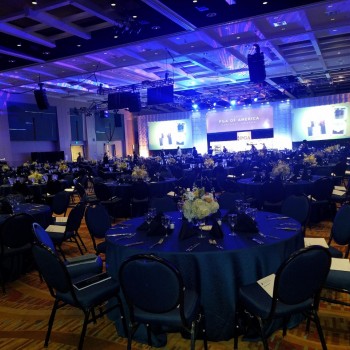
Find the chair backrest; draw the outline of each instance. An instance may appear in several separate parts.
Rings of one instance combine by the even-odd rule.
[[[173,198],[169,197],[170,196],[167,196],[163,197],[153,197],[150,202],[149,205],[150,208],[156,208],[157,213],[164,212],[175,211],[177,210],[177,206]]]
[[[46,192],[52,195],[54,195],[62,190],[62,187],[60,182],[58,181],[60,180],[49,180],[46,185]]]
[[[84,202],[80,202],[74,207],[73,207],[68,216],[66,226],[66,231],[69,232],[76,232],[79,228],[81,224],[81,222],[84,216],[86,205]]]
[[[44,228],[39,224],[37,223],[33,223],[32,228],[33,228],[33,232],[35,236],[37,241],[40,242],[51,249],[54,252],[56,252],[54,243],[53,242],[51,238]]]
[[[70,201],[70,195],[68,192],[64,191],[59,191],[61,192],[56,193],[53,198],[52,201],[51,208],[54,214],[60,215],[65,214],[69,205]]]
[[[112,196],[110,190],[106,184],[99,182],[95,182],[94,185],[94,191],[96,196],[98,200],[105,201],[109,200]]]
[[[18,248],[24,246],[33,242],[34,238],[32,230],[32,225],[34,222],[34,218],[30,215],[26,213],[21,213],[10,216],[0,225],[0,233],[1,245],[11,248]]]
[[[228,192],[223,192],[218,198],[218,202],[221,209],[225,209],[230,210],[234,208],[235,206],[235,200],[244,198],[244,195],[240,192],[230,192],[226,191]]]
[[[298,195],[291,195],[286,198],[285,199],[282,204],[281,211],[282,214],[290,217],[296,220],[303,225],[307,222],[309,216],[310,210],[310,201],[307,196],[302,194]]]
[[[334,185],[333,179],[332,179],[328,177],[323,177],[319,179],[318,179],[314,182],[312,186],[311,193],[312,197],[317,200],[330,200],[333,191]]]
[[[107,231],[111,226],[111,220],[107,210],[102,204],[97,204],[93,206],[89,206],[86,208],[85,217],[86,224],[90,234],[93,237],[100,238],[104,238]]]
[[[139,200],[141,199],[145,199],[149,198],[150,194],[150,192],[149,187],[147,183],[143,181],[137,181],[132,184],[132,197]]]
[[[270,180],[272,181],[267,181],[263,183],[262,188],[262,197],[263,201],[265,201],[273,203],[277,203],[283,201],[285,197],[285,190],[284,186],[282,182],[277,180]]]
[[[152,313],[161,313],[168,312],[179,307],[180,314],[183,310],[184,288],[183,280],[179,271],[172,263],[162,258],[152,255],[141,254],[132,256],[122,263],[119,272],[119,279],[121,288],[131,312],[135,307],[141,310]]]
[[[281,265],[276,273],[273,295],[273,299],[271,311],[272,314],[278,301],[290,305],[300,304],[309,300],[318,303],[320,292],[329,272],[331,263],[331,255],[327,248],[315,245],[303,248],[293,254]]]
[[[73,290],[72,283],[69,274],[65,265],[63,261],[48,247],[41,243],[35,242],[32,247],[32,252],[38,269],[48,286],[51,294],[54,296],[56,295],[56,291],[62,293],[67,293],[71,292],[74,299],[75,294]]]
[[[349,204],[345,204],[340,208],[339,208],[334,219],[331,231],[331,237],[337,244],[342,245],[350,244],[350,206]]]

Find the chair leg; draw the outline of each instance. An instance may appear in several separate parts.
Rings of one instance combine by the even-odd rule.
[[[264,350],[269,350],[267,339],[264,331],[264,324],[261,318],[259,317],[257,317],[259,324],[260,331],[261,335],[264,348]]]
[[[55,300],[51,313],[49,320],[48,327],[45,339],[44,346],[47,347],[49,342],[49,340],[55,317],[56,312],[58,308],[58,304],[59,304],[58,300]]]
[[[319,336],[322,345],[322,349],[324,350],[327,350],[327,347],[323,332],[318,315],[317,311],[315,310],[311,313],[313,313],[314,323],[315,321],[316,326]]]
[[[81,244],[87,253],[87,251],[88,251],[86,246],[79,233],[77,232],[76,231],[76,236],[77,236]]]
[[[191,333],[191,345],[190,349],[192,350],[195,350],[196,332],[196,321],[193,321],[191,326],[191,330],[190,335]]]
[[[89,310],[85,311],[84,312],[84,321],[80,337],[78,348],[78,350],[82,350],[85,336],[88,322],[89,320],[89,316],[91,311]]]

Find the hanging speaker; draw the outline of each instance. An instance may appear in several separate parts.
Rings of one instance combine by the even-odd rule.
[[[49,108],[49,105],[46,93],[46,90],[44,89],[40,86],[40,89],[34,91],[34,95],[36,100],[37,107],[41,110],[44,110]]]
[[[264,59],[264,55],[261,51],[260,53],[260,48],[258,44],[254,45],[256,52],[253,54],[248,54],[248,65],[249,71],[250,81],[256,83],[260,83],[264,81],[266,77],[266,73]]]

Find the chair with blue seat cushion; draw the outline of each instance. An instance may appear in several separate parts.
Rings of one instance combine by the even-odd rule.
[[[304,235],[309,218],[310,210],[310,199],[306,195],[302,194],[294,194],[285,198],[282,204],[281,210],[281,214],[292,218],[298,221],[302,225],[303,233]]]
[[[80,236],[78,231],[85,212],[85,203],[81,202],[76,205],[70,212],[68,216],[66,225],[57,225],[53,224],[48,226],[46,230],[49,234],[55,245],[64,258],[66,257],[62,248],[62,244],[65,242],[75,242],[82,256],[84,253],[81,247],[82,244],[86,251],[86,247]]]
[[[111,226],[111,220],[108,212],[106,208],[101,204],[97,204],[95,205],[91,205],[87,207],[85,215],[85,219],[86,223],[96,254],[106,254],[106,246],[105,235],[108,230]]]
[[[69,273],[72,278],[76,278],[87,275],[101,273],[103,267],[103,263],[100,257],[96,256],[96,254],[86,254],[82,256],[67,258],[65,261],[66,266]],[[54,252],[56,252],[54,243],[49,235],[44,228],[37,223],[33,223],[33,231],[37,241],[40,242],[51,249]]]
[[[133,336],[140,324],[145,324],[147,328],[148,340],[149,345],[152,345],[151,333],[152,327],[167,327],[167,329],[182,329],[191,336],[191,349],[194,350],[197,333],[201,327],[204,344],[204,349],[207,350],[207,343],[205,333],[205,323],[204,312],[200,304],[199,296],[197,291],[185,288],[181,274],[177,268],[170,262],[154,255],[140,254],[131,257],[122,263],[119,272],[119,277],[120,285],[128,307],[130,320],[129,324],[127,349],[131,350],[132,340]]]
[[[350,306],[349,298],[350,292],[350,272],[348,271],[334,270],[330,270],[324,285],[324,290],[322,294],[321,299],[330,303],[342,305],[346,306]]]
[[[149,205],[150,208],[155,208],[157,213],[163,212],[176,211],[177,211],[177,205],[175,201],[172,197],[168,196],[164,196],[166,197],[155,197],[151,198]]]
[[[275,319],[279,319],[283,321],[283,335],[285,335],[287,330],[287,322],[293,314],[304,314],[308,318],[307,327],[307,331],[310,325],[310,319],[315,322],[323,350],[327,348],[317,312],[321,290],[330,269],[331,261],[331,256],[327,248],[316,245],[301,249],[292,254],[286,261],[282,263],[275,274],[272,295],[268,294],[258,282],[243,286],[239,290],[239,299],[235,321],[234,349],[238,348],[239,313],[248,313],[257,319],[261,336],[265,350],[269,350],[267,339],[266,331]]]
[[[350,249],[350,204],[345,204],[339,208],[334,219],[330,235],[328,242],[330,252],[333,257],[342,258],[348,258]],[[337,245],[345,247],[345,253],[333,246],[331,246],[332,242],[336,243]]]
[[[82,349],[84,341],[87,325],[92,322],[96,323],[96,320],[117,307],[119,306],[124,328],[126,332],[126,327],[123,308],[119,293],[120,290],[118,282],[116,281],[107,274],[100,274],[104,278],[99,280],[98,276],[93,276],[86,280],[80,282],[85,283],[85,286],[79,288],[79,282],[74,284],[64,262],[49,248],[41,243],[34,243],[32,249],[33,255],[38,269],[41,275],[44,279],[49,289],[51,295],[54,299],[54,303],[49,320],[44,346],[47,347],[49,342],[51,332],[57,310],[67,305],[78,308],[84,312],[84,320],[79,342],[78,349]],[[116,303],[111,302],[115,297],[118,302]],[[94,311],[98,306],[99,312]]]

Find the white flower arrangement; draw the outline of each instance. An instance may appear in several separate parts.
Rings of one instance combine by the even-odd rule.
[[[290,166],[285,162],[281,160],[279,160],[272,170],[272,175],[275,177],[281,176],[286,177],[290,175],[291,171]]]
[[[41,181],[42,181],[43,177],[44,176],[40,173],[36,171],[35,171],[31,173],[28,177],[29,180],[35,183],[37,183]]]
[[[170,157],[167,159],[167,163],[170,165],[175,164],[176,163],[176,159],[172,157]]]
[[[205,193],[204,187],[200,189],[196,187],[193,191],[189,191],[185,192],[184,196],[183,213],[185,218],[190,222],[194,219],[202,219],[208,216],[217,212],[219,208],[219,204],[213,197],[212,193]]]
[[[148,173],[146,169],[143,167],[135,166],[133,169],[132,173],[131,175],[133,179],[138,180],[143,180],[147,178],[148,177]]]
[[[45,163],[43,167],[44,167],[45,170],[49,170],[50,168],[50,164],[49,163]]]
[[[60,162],[59,165],[58,170],[61,172],[68,172],[69,169],[67,164],[64,162]]]
[[[7,164],[3,164],[5,165],[2,165],[2,171],[5,172],[11,169],[10,168]]]
[[[311,155],[304,155],[303,163],[307,165],[316,166],[317,164],[317,160],[314,154],[309,154]]]
[[[333,153],[339,150],[340,146],[339,144],[331,146],[325,148],[324,151],[327,153]]]
[[[214,166],[215,163],[213,159],[209,157],[208,159],[207,157],[204,161],[204,166],[207,168],[215,167]]]

